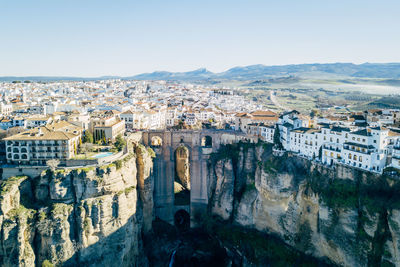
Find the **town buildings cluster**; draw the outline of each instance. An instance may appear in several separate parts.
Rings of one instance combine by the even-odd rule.
[[[342,164],[373,172],[382,173],[386,167],[393,167],[398,169],[400,165],[400,128],[396,127],[396,123],[400,122],[400,110],[370,110],[363,113],[334,114],[333,116],[311,118],[308,116],[304,116],[294,110],[280,115],[275,125],[259,124],[258,131],[250,130],[249,134],[257,133],[265,142],[275,143],[275,146],[283,150],[289,151],[308,158],[311,160],[317,160],[327,165]]]
[[[293,110],[282,113],[265,109],[262,104],[245,98],[239,91],[182,83],[174,83],[163,81],[97,80],[99,81],[85,81],[0,83],[0,132],[2,139],[0,147],[0,156],[5,164],[24,165],[44,165],[49,159],[57,159],[62,162],[76,157],[82,149],[82,140],[89,132],[92,137],[91,143],[106,145],[114,143],[117,137],[130,132],[145,130],[167,129],[171,130],[213,128],[240,131],[269,143],[274,143],[277,149],[288,151],[328,165],[343,164],[370,171],[380,173],[387,167],[400,168],[400,129],[396,127],[400,120],[400,110],[388,109],[370,110],[360,113],[335,111],[311,117]]]

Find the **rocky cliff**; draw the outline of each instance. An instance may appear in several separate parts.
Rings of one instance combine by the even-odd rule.
[[[288,244],[305,253],[344,266],[400,266],[400,181],[387,175],[376,175],[344,166],[326,167],[292,155],[274,156],[270,145],[262,144],[257,145],[242,143],[237,145],[223,146],[219,152],[212,155],[209,165],[210,178],[209,195],[209,212],[231,223],[277,236]]]
[[[134,153],[130,153],[124,158],[106,166],[71,170],[65,169],[44,172],[39,177],[13,177],[1,183],[0,200],[0,266],[40,266],[48,264],[68,266],[147,266],[147,260],[143,253],[142,238],[142,231],[149,231],[153,217],[152,182],[151,174],[152,162],[150,154],[144,147],[137,146]]]

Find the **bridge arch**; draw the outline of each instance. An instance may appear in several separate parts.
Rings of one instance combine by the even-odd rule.
[[[186,210],[190,216],[191,222],[195,225],[200,217],[195,214],[203,214],[207,210],[208,196],[208,187],[209,171],[207,166],[211,153],[217,151],[222,143],[234,143],[244,138],[244,134],[239,133],[228,130],[181,130],[177,131],[167,130],[152,130],[143,133],[143,144],[151,146],[155,144],[155,140],[159,137],[162,141],[161,147],[153,147],[157,156],[153,160],[154,189],[155,209],[156,216],[174,225],[176,211],[182,209]],[[175,201],[176,185],[176,177],[180,171],[185,182],[178,189],[190,189],[189,196],[185,198],[190,200],[182,205]],[[181,165],[177,170],[176,166],[179,161]]]
[[[190,200],[191,178],[191,162],[190,151],[188,147],[182,144],[175,149],[174,156],[175,159],[174,164],[174,195],[174,204],[180,206],[186,205],[184,206],[190,205]]]
[[[158,147],[162,146],[163,145],[163,141],[161,137],[157,135],[153,136],[151,138],[151,146]]]
[[[207,135],[205,136],[203,136],[201,140],[201,146],[204,147],[208,147],[206,148],[213,147],[213,138],[211,136]]]
[[[179,209],[174,215],[174,224],[178,229],[182,231],[187,230],[190,228],[190,215],[186,210],[182,209]]]

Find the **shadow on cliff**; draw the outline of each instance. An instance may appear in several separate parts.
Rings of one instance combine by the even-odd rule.
[[[96,243],[84,248],[77,248],[77,250],[73,256],[62,264],[62,266],[147,266],[147,258],[143,255],[142,230],[141,215],[137,213],[129,218],[126,224],[117,229],[116,231],[107,236],[99,237],[99,239]],[[78,231],[84,231],[84,229],[78,229]],[[83,240],[77,240],[80,244]],[[130,238],[132,242],[127,243]]]
[[[56,245],[55,250],[57,257],[62,256],[63,252],[62,249],[70,249],[74,252],[70,258],[59,264],[63,266],[147,266],[147,259],[143,252],[142,232],[143,230],[143,206],[139,197],[140,193],[137,188],[136,212],[127,219],[125,224],[120,226],[113,232],[104,237],[103,232],[109,227],[100,225],[100,230],[91,234],[92,237],[98,237],[97,242],[86,247],[83,247],[84,242],[83,238],[89,229],[86,221],[80,217],[80,203],[73,199],[73,210],[69,215],[67,220],[69,224],[69,237],[62,236],[61,229],[53,229],[54,233],[61,238],[64,244]],[[54,254],[53,250],[50,251],[43,242],[46,242],[40,234],[36,232],[33,244],[36,257],[36,263],[39,267],[44,260],[53,258],[48,254]],[[27,193],[25,198],[20,200],[25,204],[37,209],[37,206],[45,207],[44,203],[34,203],[28,199],[36,199],[30,188],[35,187],[34,182],[30,181],[23,185],[22,191]],[[121,222],[118,216],[118,208],[115,212],[113,206],[112,219],[104,223],[107,224],[117,224]],[[49,200],[49,195],[47,195],[47,207],[58,202]],[[69,238],[72,243],[72,248],[66,247],[65,242]]]

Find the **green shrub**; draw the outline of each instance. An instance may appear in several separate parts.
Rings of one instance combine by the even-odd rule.
[[[46,219],[46,213],[42,211],[41,211],[38,216],[39,221],[42,221]]]
[[[256,190],[256,188],[255,183],[250,183],[246,185],[246,191],[249,191]]]
[[[151,147],[148,147],[147,150],[149,154],[153,159],[154,157],[155,159],[156,155],[154,151]]]
[[[121,160],[117,160],[114,162],[117,170],[121,169],[122,167],[122,161]]]
[[[125,147],[126,143],[126,140],[121,136],[123,135],[118,135],[116,138],[115,145],[114,143],[115,148],[119,151],[123,151],[121,150]]]
[[[44,260],[42,263],[42,267],[54,267],[54,263],[53,265],[49,260]]]
[[[124,190],[125,195],[126,194],[127,195],[135,189],[137,188],[134,186],[132,186],[127,188]]]

